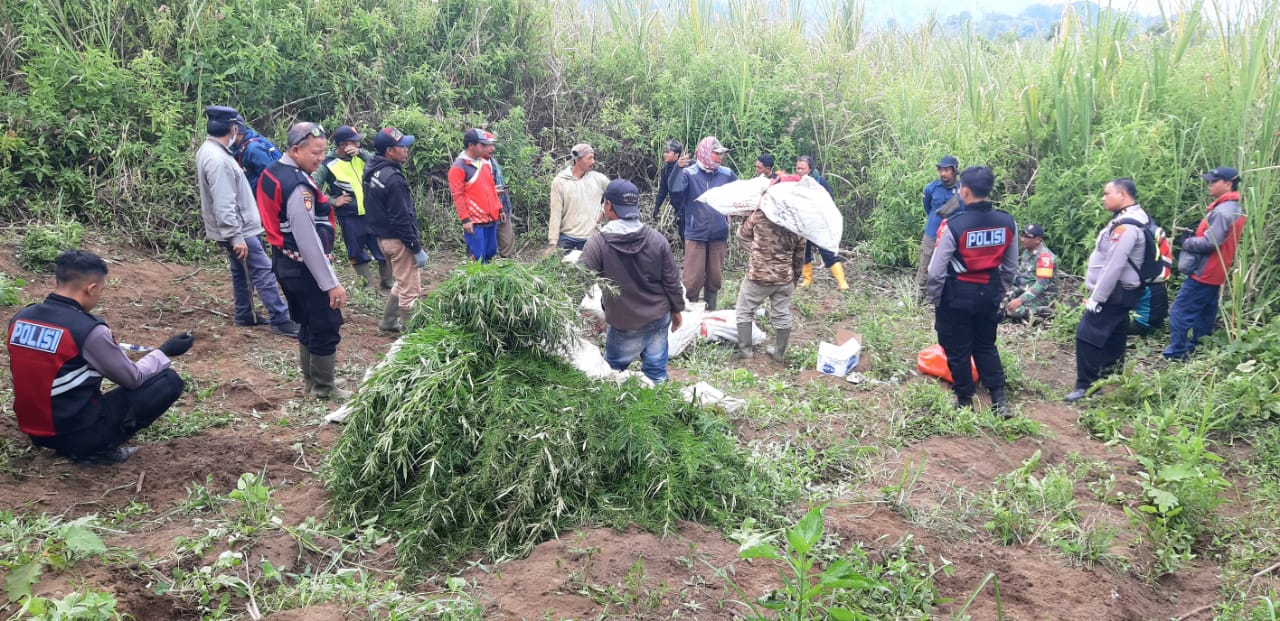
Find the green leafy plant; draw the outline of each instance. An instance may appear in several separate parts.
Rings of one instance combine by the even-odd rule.
[[[35,223],[29,226],[23,238],[22,248],[19,254],[20,263],[29,270],[47,270],[51,268],[57,256],[63,251],[80,248],[83,234],[83,226],[74,220],[62,220],[55,223]]]

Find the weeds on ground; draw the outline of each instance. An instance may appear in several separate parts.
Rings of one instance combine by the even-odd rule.
[[[95,531],[100,528],[98,516],[91,515],[64,522],[61,516],[45,514],[20,515],[4,510],[0,515],[0,568],[4,569],[6,591],[10,602],[31,599],[33,586],[38,583],[46,569],[65,570],[86,559],[108,555],[108,548]],[[31,610],[46,608],[55,605],[46,600],[44,603],[30,603]],[[99,599],[93,599],[93,607],[101,608]],[[67,602],[66,606],[73,607],[82,605],[76,602]]]
[[[18,256],[19,262],[24,268],[36,271],[45,271],[52,267],[57,256],[63,251],[80,248],[84,230],[82,225],[74,220],[66,219],[53,223],[35,223],[28,225],[27,231],[23,238],[22,248]]]
[[[9,276],[8,274],[0,273],[0,306],[16,306],[22,303],[22,289],[26,284],[25,280]]]
[[[907,383],[898,397],[899,403],[889,420],[889,430],[886,440],[897,446],[904,446],[933,437],[944,436],[957,436],[974,437],[988,433],[1011,441],[1020,437],[1042,437],[1045,433],[1042,425],[1031,419],[1019,416],[1005,419],[988,408],[975,403],[974,408],[956,408],[954,394],[939,383],[926,381]]]

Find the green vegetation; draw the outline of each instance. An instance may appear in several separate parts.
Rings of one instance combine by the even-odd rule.
[[[576,524],[597,523],[624,526],[632,523],[668,533],[678,518],[722,525],[739,521],[746,515],[770,521],[785,497],[780,491],[754,486],[754,468],[740,453],[723,418],[683,399],[670,385],[648,390],[631,381],[619,387],[590,380],[583,373],[541,352],[570,345],[572,337],[566,330],[577,313],[567,293],[585,289],[570,287],[555,259],[535,266],[506,262],[467,265],[432,293],[425,312],[417,313],[394,361],[379,369],[352,402],[354,409],[328,459],[324,475],[338,518],[353,526],[375,518],[382,527],[403,532],[397,551],[408,568],[422,570],[480,550],[495,558],[526,553],[532,545]]]

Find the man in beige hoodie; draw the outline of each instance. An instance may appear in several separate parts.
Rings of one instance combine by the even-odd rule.
[[[594,151],[589,144],[581,143],[573,147],[571,165],[556,176],[551,184],[550,195],[550,220],[548,230],[548,243],[567,252],[573,250],[582,250],[588,240],[595,232],[602,210],[602,198],[609,181],[608,177],[593,170],[595,162]]]

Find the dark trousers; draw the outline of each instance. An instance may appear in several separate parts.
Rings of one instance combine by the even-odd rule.
[[[1076,339],[1076,356],[1077,376],[1074,388],[1087,389],[1096,381],[1123,363],[1129,326],[1129,306],[1107,303],[1101,305],[1098,314],[1086,311],[1078,325]]]
[[[381,263],[385,262],[385,258],[378,245],[377,238],[368,227],[363,216],[353,215],[339,215],[338,219],[341,226],[341,231],[348,258],[353,265],[359,265],[375,260]]]
[[[1194,351],[1201,337],[1211,334],[1215,325],[1219,307],[1220,286],[1203,284],[1188,277],[1183,283],[1172,305],[1169,316],[1170,332],[1170,344],[1163,353],[1166,358],[1184,359]]]
[[[289,319],[285,302],[281,297],[273,274],[271,261],[257,236],[249,236],[244,240],[248,249],[246,258],[243,262],[235,257],[233,249],[229,242],[220,242],[228,258],[232,280],[235,315],[235,323],[242,325],[252,325],[255,321],[252,298],[249,286],[250,282],[270,315],[270,323],[274,325],[285,323]],[[245,269],[246,265],[248,269],[247,275]]]
[[[829,268],[835,264],[842,261],[842,258],[837,254],[817,246],[811,242],[806,242],[804,261],[807,264],[812,262],[813,252],[816,248],[823,260],[824,266]]]
[[[996,309],[982,312],[942,305],[938,307],[935,324],[939,345],[944,349],[953,379],[953,390],[958,398],[971,398],[977,390],[973,381],[971,363],[977,367],[982,384],[990,391],[1005,386],[1005,375],[996,344],[996,338],[998,321]]]
[[[97,412],[92,423],[78,431],[49,438],[31,438],[34,444],[55,450],[58,454],[74,458],[82,458],[113,450],[153,423],[179,398],[185,387],[183,380],[173,369],[166,370],[148,379],[135,389],[129,390],[120,387],[103,394],[96,404]]]
[[[278,254],[274,258],[276,275],[286,298],[291,318],[300,325],[298,340],[314,356],[329,356],[334,354],[341,339],[340,328],[344,321],[341,310],[329,308],[329,295],[319,287],[305,266]]]

